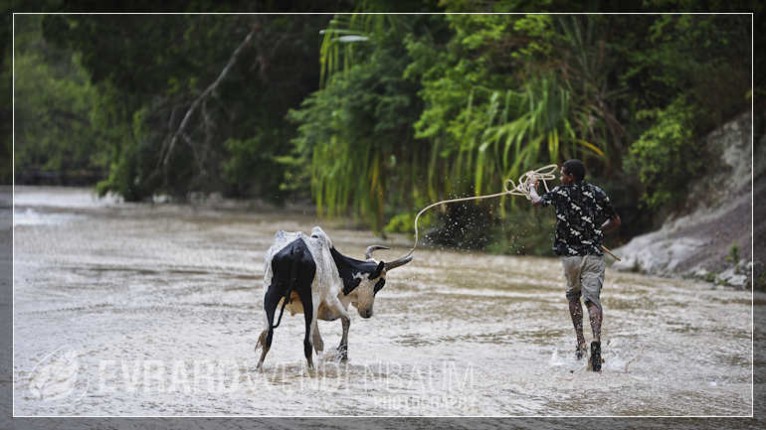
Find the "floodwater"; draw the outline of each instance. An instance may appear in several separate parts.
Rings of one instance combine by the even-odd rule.
[[[307,231],[320,224],[340,251],[360,259],[367,244],[382,243],[393,247],[377,256],[390,260],[407,252],[410,238],[399,236],[384,242],[366,231],[345,229],[341,224],[315,220],[310,214],[229,207],[124,204],[114,199],[97,200],[88,190],[16,187],[14,213],[13,407],[15,416],[733,416],[750,416],[753,409],[752,293],[692,281],[660,279],[608,270],[604,292],[603,371],[595,374],[574,358],[574,336],[563,290],[563,275],[556,259],[499,256],[420,248],[411,264],[389,272],[387,285],[377,296],[374,317],[364,320],[353,309],[347,363],[339,363],[332,351],[340,338],[340,322],[319,322],[326,348],[313,370],[306,369],[302,346],[303,316],[285,316],[261,372],[256,371],[255,344],[263,323],[262,294],[263,257],[276,230]]]

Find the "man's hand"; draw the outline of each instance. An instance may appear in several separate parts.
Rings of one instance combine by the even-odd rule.
[[[618,215],[614,214],[616,215],[612,218],[607,220],[602,224],[601,229],[604,233],[607,233],[618,228],[621,224],[621,219]]]
[[[538,194],[536,189],[539,181],[539,177],[534,177],[529,183],[530,200],[534,206],[539,206],[542,200]]]
[[[530,186],[530,190],[535,189],[536,191],[539,182],[539,178],[536,176],[534,176],[530,182],[529,184]]]

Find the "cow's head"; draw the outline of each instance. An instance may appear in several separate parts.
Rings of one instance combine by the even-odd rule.
[[[389,249],[379,245],[374,245],[367,248],[365,255],[365,261],[358,266],[362,269],[354,274],[356,286],[350,293],[352,298],[352,303],[356,306],[360,316],[364,318],[370,318],[373,314],[373,308],[375,295],[385,286],[387,272],[393,269],[404,265],[408,263],[412,260],[412,256],[408,255],[388,263],[375,260],[372,256],[373,252],[380,249]]]

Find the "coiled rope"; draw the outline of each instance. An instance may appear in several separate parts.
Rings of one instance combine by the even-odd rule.
[[[536,181],[542,181],[547,192],[550,191],[546,181],[553,180],[557,177],[554,172],[558,170],[557,164],[551,164],[525,173],[518,179],[518,184],[510,178],[504,182],[502,192],[488,195],[459,198],[444,200],[431,204],[419,211],[415,218],[414,224],[415,236],[415,241],[413,246],[409,252],[405,255],[405,258],[411,256],[417,247],[419,239],[418,225],[418,221],[421,215],[429,209],[444,204],[475,200],[480,200],[500,197],[506,195],[523,196],[531,201],[530,189],[530,185]]]

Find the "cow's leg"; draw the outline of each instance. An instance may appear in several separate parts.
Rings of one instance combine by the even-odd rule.
[[[340,317],[342,326],[342,335],[340,343],[337,349],[340,359],[344,362],[348,360],[348,334],[350,326],[350,319],[347,314]]]
[[[312,341],[315,352],[319,355],[323,351],[323,347],[324,347],[322,338],[318,328],[318,323],[316,317],[313,326]]]
[[[316,319],[316,314],[313,303],[312,296],[310,289],[306,288],[307,289],[299,289],[298,293],[304,309],[305,325],[304,348],[304,353],[309,368],[313,370],[312,345],[312,329],[315,324]]]
[[[256,351],[260,345],[263,349],[256,369],[261,369],[266,356],[270,349],[273,338],[273,321],[278,303],[282,296],[281,294],[276,291],[278,290],[273,283],[267,290],[264,299],[264,308],[266,316],[266,328],[261,333],[256,347]]]
[[[348,345],[348,334],[350,326],[350,318],[346,309],[338,298],[334,297],[331,301],[331,306],[339,316],[342,326],[342,334],[340,343],[337,349],[338,356],[340,357],[341,361],[347,361],[348,357],[347,355]]]

